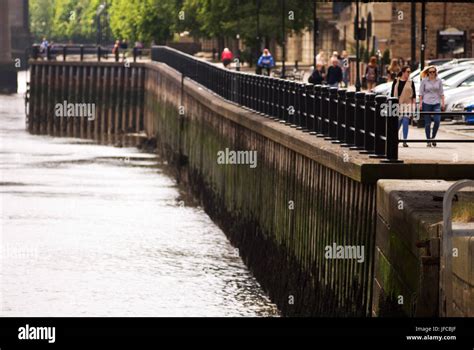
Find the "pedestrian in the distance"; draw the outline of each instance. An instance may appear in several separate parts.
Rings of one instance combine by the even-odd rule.
[[[123,53],[123,59],[125,62],[126,56],[126,51],[128,48],[128,41],[125,39],[123,39],[120,44],[120,48],[122,49]]]
[[[339,65],[339,61],[336,57],[332,57],[331,61],[332,65],[328,68],[327,77],[327,82],[330,87],[338,87],[340,83],[342,80],[342,70],[340,66]]]
[[[316,65],[316,69],[312,72],[311,76],[308,78],[308,82],[315,85],[319,84],[323,84],[324,79],[323,64],[318,62]]]
[[[322,69],[323,73],[326,73],[326,69],[327,61],[326,53],[324,50],[320,50],[317,56],[316,57],[316,62],[322,64]]]
[[[112,55],[113,53],[114,57],[118,57],[116,59],[118,60],[119,59],[118,56],[120,48],[121,45],[120,40],[116,40],[114,46],[112,50]]]
[[[231,51],[227,48],[224,48],[223,52],[221,54],[221,59],[223,63],[224,67],[227,67],[231,63],[233,59],[233,55]]]
[[[264,74],[265,75],[270,76],[271,69],[275,66],[274,60],[271,54],[268,49],[264,48],[263,53],[258,60],[257,64],[262,70]]]
[[[43,39],[40,45],[40,53],[44,55],[44,59],[48,58],[47,57],[47,52],[49,45],[49,43],[45,36]]]
[[[378,77],[377,60],[376,56],[372,56],[366,68],[365,75],[366,80],[367,84],[367,88],[369,91],[373,89],[375,87]]]
[[[390,65],[387,69],[387,81],[394,81],[397,77],[401,70],[398,60],[394,58],[394,59],[391,60],[391,64]]]
[[[392,97],[398,97],[399,105],[399,130],[402,125],[403,127],[403,147],[408,147],[408,144],[406,142],[408,135],[409,125],[412,113],[415,109],[416,97],[415,84],[410,78],[411,70],[409,66],[403,66],[400,71],[397,78],[393,81],[392,85],[391,94]]]
[[[421,72],[420,97],[420,111],[441,112],[445,107],[445,99],[442,81],[438,76],[436,66],[428,66]],[[440,124],[441,117],[438,113],[433,115],[424,115],[425,128],[425,132],[427,140],[435,140]],[[427,141],[427,147],[436,147],[437,145],[435,141]],[[431,134],[431,123],[434,122],[434,125]]]
[[[342,52],[341,63],[340,61],[343,74],[343,79],[344,87],[347,88],[349,84],[350,76],[350,72],[349,59],[348,54],[346,50],[343,50]]]

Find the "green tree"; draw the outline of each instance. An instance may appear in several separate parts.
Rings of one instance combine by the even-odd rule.
[[[176,0],[114,0],[111,5],[110,10],[110,24],[113,34],[117,38],[126,39],[134,41],[139,40],[145,43],[149,43],[153,41],[157,43],[162,43],[171,37],[177,18],[175,3],[176,5]]]
[[[52,32],[52,19],[54,15],[55,1],[53,0],[29,0],[30,26],[30,30],[35,40],[39,41],[45,36],[49,38]]]
[[[97,17],[96,12],[99,6],[104,1],[100,0],[30,0],[30,20],[32,33],[36,40],[40,40],[44,36],[56,41],[95,42],[97,35]]]

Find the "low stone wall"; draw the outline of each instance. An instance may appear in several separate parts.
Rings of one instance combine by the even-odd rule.
[[[31,67],[27,122],[30,133],[47,133],[54,136],[68,136],[88,138],[109,142],[124,135],[143,135],[176,165],[178,180],[187,184],[213,219],[220,224],[249,267],[284,315],[312,316],[433,315],[439,313],[433,306],[438,296],[438,287],[433,281],[440,275],[435,254],[439,233],[438,226],[414,219],[430,215],[431,206],[418,205],[415,211],[396,211],[398,204],[383,181],[376,185],[377,180],[390,178],[409,179],[402,184],[416,183],[413,179],[441,178],[458,180],[473,172],[474,164],[420,163],[384,164],[375,159],[281,124],[224,100],[162,63],[129,64],[110,62],[62,62],[30,61]],[[453,262],[456,276],[454,295],[460,315],[472,314],[467,289],[472,287],[472,268],[467,270],[458,262]],[[55,105],[65,101],[72,103],[93,103],[96,108],[95,119],[55,117]],[[227,157],[234,151],[248,152],[247,164],[220,164],[219,159],[232,162]],[[406,192],[417,197],[417,188],[413,187]],[[403,295],[403,304],[398,304],[398,295]],[[464,247],[472,252],[472,241]],[[344,255],[338,256],[337,252],[342,246]]]
[[[444,181],[414,180],[409,182],[396,180],[379,180],[377,190],[377,214],[373,311],[373,316],[405,316],[428,317],[444,316],[442,297],[439,292],[440,278],[440,250],[443,234],[443,204],[442,199],[446,191],[453,183]],[[453,255],[453,316],[474,316],[474,236],[470,237],[457,237],[453,239],[453,247],[456,251]],[[474,202],[474,192],[464,191],[457,193],[455,204],[464,205]],[[474,229],[474,222],[465,224]]]
[[[361,166],[345,158],[338,146],[328,146],[326,141],[310,137],[217,98],[212,94],[165,65],[155,63],[148,66],[145,82],[145,127],[148,135],[156,135],[158,145],[180,167],[181,181],[186,181],[203,203],[207,211],[223,228],[240,252],[246,263],[285,315],[339,316],[344,315],[365,315],[369,313],[372,276],[375,216],[375,185],[361,183]],[[218,153],[227,149],[238,151],[257,151],[257,166],[218,164]],[[326,247],[334,244],[364,247],[363,263],[353,259],[326,259]],[[311,145],[310,139],[320,145]]]

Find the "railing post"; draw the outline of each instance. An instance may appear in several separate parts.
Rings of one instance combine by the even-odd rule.
[[[385,126],[387,116],[382,116],[382,107],[386,104],[387,100],[387,96],[383,95],[377,95],[375,98],[375,111],[373,119],[374,127],[374,154],[369,156],[371,158],[385,158]]]
[[[296,119],[296,82],[292,81],[290,81],[289,86],[289,92],[288,90],[289,95],[288,114],[288,124],[289,124],[291,128],[296,128],[295,117]]]
[[[295,119],[294,119],[296,127],[297,130],[301,130],[303,129],[302,124],[302,119],[304,111],[305,106],[304,97],[305,92],[304,89],[303,84],[295,82]]]
[[[288,119],[288,107],[290,104],[289,100],[290,96],[289,91],[289,81],[285,80],[282,79],[281,100],[280,98],[281,104],[280,112],[281,114],[280,122],[285,124],[289,124]]]
[[[65,45],[63,45],[63,61],[66,61],[67,51],[67,46]]]
[[[365,102],[364,125],[364,150],[359,153],[364,154],[374,154],[375,151],[374,146],[374,136],[375,138],[374,129],[374,120],[375,98],[375,93],[367,93],[365,96]]]
[[[269,99],[269,78],[265,76],[261,78],[262,86],[262,114],[266,117],[268,117],[269,113],[268,114],[269,108],[268,109]]]
[[[322,86],[321,89],[321,107],[320,111],[321,129],[321,133],[316,135],[321,137],[325,137],[329,136],[329,126],[328,122],[329,104],[329,86]]]
[[[115,62],[119,62],[120,51],[119,47],[117,47],[115,53]],[[165,58],[164,63],[169,64],[169,63],[165,61],[167,61]]]
[[[136,62],[137,58],[138,49],[139,48],[135,47],[133,49],[133,62]]]
[[[322,122],[321,118],[322,104],[322,85],[319,84],[314,86],[314,130],[313,132],[315,136],[321,137],[323,136],[322,131]]]
[[[101,47],[99,46],[97,46],[97,57],[99,63],[101,60]]]
[[[355,91],[346,91],[345,96],[345,112],[344,125],[345,123],[344,132],[344,143],[340,145],[343,147],[353,147],[355,144],[354,135],[355,135],[354,131],[355,119]]]
[[[278,79],[274,78],[270,78],[271,80],[271,110],[270,114],[273,120],[278,120],[278,101],[280,85]]]
[[[309,132],[313,131],[314,127],[313,125],[314,107],[314,94],[313,96],[314,89],[314,85],[312,84],[304,84],[305,94],[305,107],[304,111],[302,127],[303,127],[303,132]]]
[[[354,150],[364,150],[364,132],[365,126],[364,122],[365,112],[365,92],[355,92],[355,103],[354,136],[354,146],[349,149]]]
[[[336,143],[340,143],[344,144],[346,142],[345,135],[345,129],[346,125],[345,121],[346,103],[346,89],[339,89],[337,92],[338,95],[337,100],[337,113],[336,136]]]
[[[50,58],[51,53],[51,49],[49,45],[46,47],[46,57],[48,61],[49,61],[51,57]]]
[[[338,88],[334,87],[329,87],[329,95],[328,112],[327,116],[328,122],[328,136],[324,139],[327,140],[336,141],[336,133],[337,125],[336,127],[338,108],[337,101]]]
[[[82,62],[84,59],[84,45],[81,44],[80,47],[80,61]]]
[[[385,118],[386,125],[385,146],[385,151],[386,159],[381,160],[381,162],[388,163],[403,163],[403,161],[398,159],[398,146],[399,142],[398,137],[398,117],[394,116],[387,115]],[[398,98],[394,97],[390,97],[387,102],[390,105],[394,105],[398,104]]]

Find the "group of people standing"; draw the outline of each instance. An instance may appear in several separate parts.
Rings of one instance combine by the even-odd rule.
[[[392,82],[391,96],[399,98],[399,129],[402,128],[403,138],[403,147],[408,147],[407,141],[410,122],[416,110],[416,88],[414,82],[410,79],[411,69],[408,65],[400,66],[398,59],[392,59],[391,63],[387,68],[387,80]],[[348,88],[350,70],[348,54],[344,49],[341,55],[335,50],[329,60],[330,64],[326,69],[327,61],[325,52],[321,50],[316,58],[316,67],[307,81],[313,84],[327,84],[331,87],[338,87],[342,84]],[[421,73],[421,81],[419,95],[419,111],[439,112],[444,109],[444,94],[442,81],[438,76],[436,66],[428,66]],[[427,147],[437,147],[435,140],[440,124],[440,114],[424,115],[425,131],[427,141]],[[368,90],[372,89],[377,83],[380,74],[376,57],[372,55],[366,68],[364,76]],[[268,76],[275,65],[274,59],[268,49],[264,49],[257,63],[257,69]],[[233,53],[226,47],[221,55],[222,62],[226,68],[233,61]]]
[[[326,71],[327,60],[325,51],[321,50],[316,57],[316,67],[307,81],[313,84],[322,84],[325,82],[332,87],[338,87],[343,82],[344,87],[348,87],[350,70],[348,54],[344,49],[341,55],[336,51],[334,51],[329,61],[330,63]]]
[[[403,126],[403,147],[408,147],[407,140],[410,121],[416,109],[416,95],[415,84],[410,78],[411,69],[407,65],[402,67],[394,80],[392,84],[391,96],[399,98],[399,129]],[[443,85],[438,75],[436,66],[427,66],[421,73],[421,81],[419,95],[419,110],[426,112],[439,112],[445,108]],[[438,146],[435,140],[440,124],[441,116],[438,114],[424,116],[425,133],[427,141],[427,147]],[[430,127],[433,123],[433,128]]]

